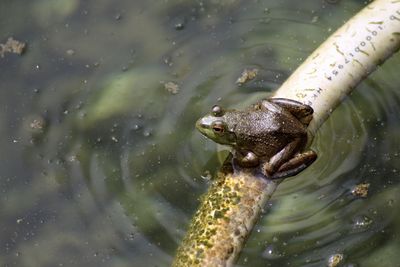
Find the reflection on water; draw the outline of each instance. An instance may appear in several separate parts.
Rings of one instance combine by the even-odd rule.
[[[308,1],[304,3],[289,1],[146,1],[39,1],[29,3],[22,1],[7,1],[0,3],[1,43],[11,36],[28,44],[25,55],[7,55],[0,59],[1,112],[0,121],[2,135],[0,169],[1,200],[0,264],[7,266],[121,266],[168,266],[198,203],[198,198],[208,187],[207,174],[215,172],[220,163],[215,145],[194,131],[194,122],[216,102],[228,107],[243,107],[275,90],[321,41],[362,6],[361,1]],[[389,267],[399,263],[396,256],[399,246],[398,186],[400,101],[398,67],[400,59],[397,55],[363,83],[333,114],[315,138],[313,147],[319,154],[318,161],[297,178],[289,179],[281,184],[269,205],[269,209],[257,225],[239,260],[239,266],[322,266],[334,254],[343,254],[347,266],[377,266],[385,262]],[[258,70],[257,78],[239,87],[235,82],[245,68]],[[351,191],[359,183],[370,183],[368,195],[365,199],[354,196]]]

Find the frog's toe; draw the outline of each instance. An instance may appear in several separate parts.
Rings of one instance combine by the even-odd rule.
[[[266,177],[271,178],[274,172],[274,169],[271,163],[267,162],[262,165],[262,172]]]
[[[311,165],[317,158],[317,154],[313,150],[309,150],[300,154],[298,154],[294,157],[280,166],[278,170],[278,172],[286,171],[297,168],[299,166],[304,165],[307,167]]]
[[[285,171],[277,172],[271,176],[271,179],[279,179],[286,178],[294,176],[298,174],[302,171],[308,167],[307,165],[303,164],[293,169]]]
[[[296,117],[299,119],[302,118],[306,117],[312,114],[313,114],[313,110],[311,106],[302,103],[291,99],[281,98],[272,98],[268,100],[284,108],[290,112]]]

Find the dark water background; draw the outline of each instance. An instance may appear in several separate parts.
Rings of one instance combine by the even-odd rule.
[[[330,34],[365,5],[364,1],[217,0],[199,1],[153,1],[5,0],[0,2],[0,42],[4,43],[10,36],[27,43],[28,47],[24,55],[6,54],[0,61],[0,191],[0,266],[168,266],[198,203],[198,198],[208,187],[208,174],[217,171],[224,154],[215,144],[201,137],[194,129],[194,122],[217,102],[226,107],[242,107],[272,93],[308,55]],[[343,253],[345,266],[400,266],[400,218],[399,214],[400,128],[400,56],[396,55],[361,84],[332,115],[319,132],[312,147],[320,154],[318,161],[298,177],[282,183],[273,197],[268,214],[261,219],[241,255],[238,266],[325,266],[330,254]],[[256,79],[240,87],[234,83],[244,68],[257,68],[259,72]],[[351,189],[358,183],[370,183],[368,198],[353,197]],[[168,82],[178,85],[176,93],[165,89]]]

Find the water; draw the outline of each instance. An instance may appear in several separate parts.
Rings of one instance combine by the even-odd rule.
[[[0,178],[1,198],[0,265],[10,266],[168,266],[198,203],[198,197],[207,190],[209,175],[217,170],[225,153],[222,148],[205,139],[194,130],[194,122],[217,102],[223,106],[242,107],[273,92],[319,43],[364,5],[363,1],[233,1],[114,1],[41,0],[30,3],[24,1],[4,1],[0,4],[1,44],[10,36],[28,44],[25,55],[6,54],[0,61],[1,113],[0,117],[1,143]],[[347,266],[395,266],[399,264],[396,254],[399,248],[399,155],[400,79],[397,74],[400,57],[395,56],[359,86],[333,114],[316,136],[313,147],[319,154],[319,160],[300,176],[283,182],[274,195],[267,213],[259,221],[238,262],[238,266],[324,266],[332,255],[342,253]],[[256,79],[240,87],[234,83],[246,67],[259,69]],[[353,196],[350,191],[359,183],[370,183],[367,199]]]

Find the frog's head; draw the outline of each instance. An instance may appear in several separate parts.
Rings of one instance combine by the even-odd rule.
[[[211,113],[199,119],[196,123],[196,128],[205,136],[220,144],[228,145],[232,146],[236,145],[236,137],[235,133],[231,131],[231,127],[229,127],[229,121],[228,119],[230,115],[231,111],[225,111],[219,106],[215,104],[212,109]]]

